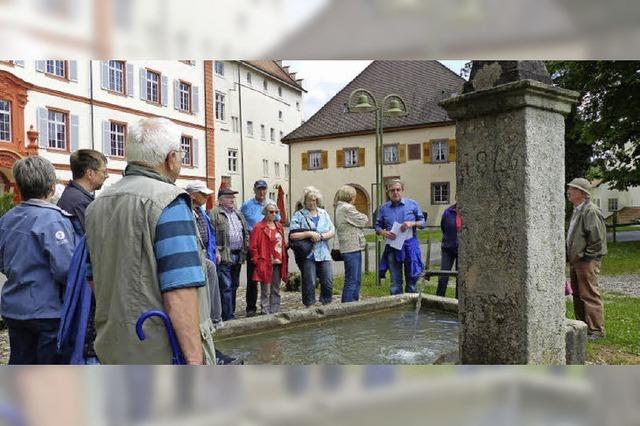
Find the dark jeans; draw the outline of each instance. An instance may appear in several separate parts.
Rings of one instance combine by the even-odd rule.
[[[302,273],[302,301],[307,308],[315,303],[315,289],[316,277],[319,278],[321,287],[320,300],[321,304],[329,304],[332,300],[332,261],[321,261],[317,262],[313,260],[306,259],[303,266]]]
[[[9,364],[61,364],[63,361],[62,357],[58,354],[56,346],[57,342],[57,334],[60,322],[60,319],[42,319],[20,320],[11,319],[4,317],[4,321],[8,328],[10,348],[10,355]]]
[[[391,277],[390,290],[390,294],[393,295],[402,294],[403,272],[404,267],[404,277],[406,281],[405,290],[406,293],[416,293],[416,284],[420,277],[411,278],[409,275],[409,265],[410,261],[407,257],[403,263],[397,263],[394,251],[390,251],[387,255],[387,260]]]
[[[250,253],[247,253],[247,277],[246,300],[246,314],[255,314],[257,311],[258,283],[252,279],[253,271],[254,273],[255,265],[251,259]]]
[[[345,275],[344,278],[344,285],[341,299],[342,303],[357,301],[359,300],[359,293],[361,284],[362,268],[362,251],[355,251],[357,252],[342,253],[344,264]]]
[[[457,264],[458,254],[457,250],[441,249],[441,265],[440,269],[448,271],[453,269],[453,265],[455,264],[457,270]],[[445,296],[447,287],[448,285],[449,277],[445,276],[441,276],[438,281],[438,285],[437,289],[436,294],[443,297]],[[456,296],[454,297],[458,298],[458,281],[456,277]]]
[[[227,263],[223,264],[221,263],[218,267],[218,278],[220,290],[220,294],[222,309],[222,320],[226,321],[231,319],[235,319],[236,297],[237,290],[239,286],[240,273],[242,264],[238,263]]]

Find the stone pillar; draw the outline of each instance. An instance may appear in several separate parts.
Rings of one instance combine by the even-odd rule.
[[[564,118],[577,98],[577,93],[553,87],[542,62],[478,62],[473,63],[470,81],[466,84],[462,95],[446,100],[440,103],[457,122],[457,197],[463,220],[463,227],[459,236],[459,276],[460,357],[463,364],[565,364],[565,329],[564,272],[565,268],[564,199]]]

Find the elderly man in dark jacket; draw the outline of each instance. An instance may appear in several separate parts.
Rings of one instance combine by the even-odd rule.
[[[451,271],[455,263],[457,268],[458,252],[458,233],[462,226],[462,219],[456,203],[445,210],[441,219],[441,229],[443,233],[443,238],[441,248],[441,270]],[[445,296],[449,278],[448,276],[440,276],[436,294],[443,297]],[[458,284],[456,279],[456,299],[458,296]]]

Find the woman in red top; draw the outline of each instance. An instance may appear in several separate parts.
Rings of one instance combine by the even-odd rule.
[[[261,293],[260,301],[262,314],[272,314],[280,311],[280,282],[288,278],[288,258],[283,225],[275,221],[278,210],[277,206],[273,201],[268,201],[263,208],[264,219],[256,224],[251,232],[249,246],[251,257],[255,264],[254,272],[252,279],[260,283]]]

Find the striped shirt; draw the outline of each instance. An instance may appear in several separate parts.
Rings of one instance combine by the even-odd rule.
[[[154,250],[157,262],[157,269],[161,292],[188,287],[199,287],[205,285],[205,278],[200,256],[200,249],[192,209],[182,197],[179,197],[163,210],[156,226],[156,233],[154,245]]]
[[[221,212],[226,215],[229,221],[229,231],[230,249],[233,251],[242,249],[244,240],[243,235],[243,228],[242,223],[238,216],[239,212],[234,209],[232,210],[228,210],[223,208]]]

